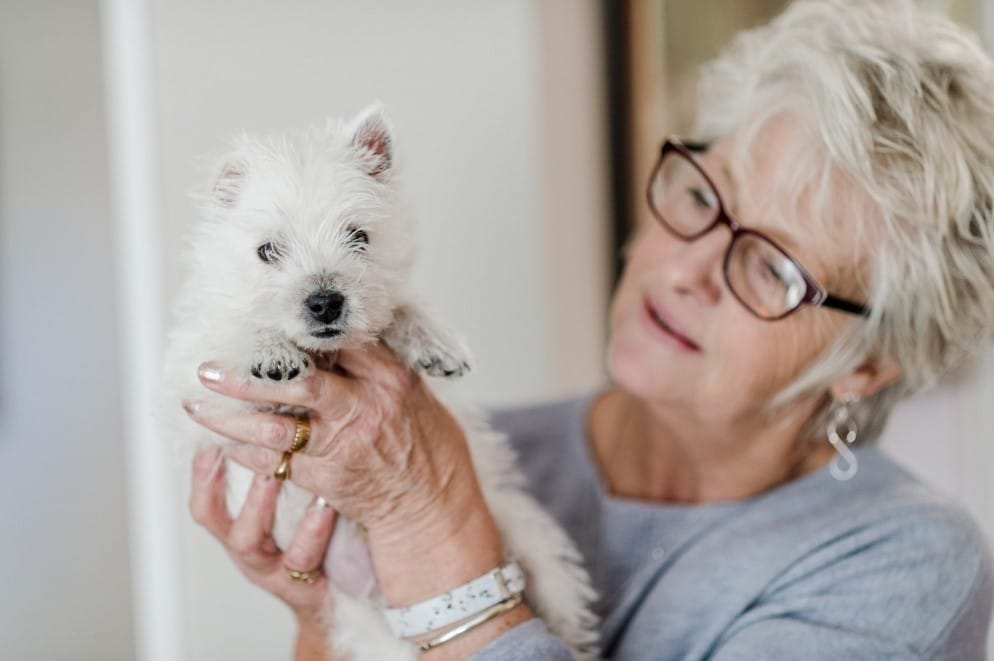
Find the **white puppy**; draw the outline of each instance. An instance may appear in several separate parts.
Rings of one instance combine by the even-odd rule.
[[[218,171],[203,204],[203,218],[192,233],[190,274],[178,297],[166,368],[167,397],[179,428],[173,434],[184,451],[226,441],[188,420],[180,412],[181,399],[198,399],[213,407],[244,407],[249,405],[207,391],[196,379],[196,366],[209,359],[240,368],[255,378],[282,380],[301,378],[341,348],[382,338],[409,367],[432,376],[458,376],[470,367],[467,353],[459,339],[436,323],[414,300],[406,286],[413,255],[413,223],[397,185],[391,132],[379,107],[373,106],[351,122],[330,121],[323,127],[266,140],[241,137]],[[575,545],[549,515],[524,490],[507,440],[487,427],[479,413],[446,403],[464,428],[483,493],[500,529],[506,555],[519,561],[527,575],[526,601],[579,658],[594,654],[596,620],[589,607],[595,596]],[[415,646],[394,637],[386,624],[377,595],[364,588],[332,586],[332,646],[360,660],[416,658]],[[278,508],[274,537],[284,548],[312,497],[288,482]],[[340,519],[324,568],[336,583],[335,563],[347,538],[355,539],[355,525]],[[229,467],[229,507],[238,512],[251,479],[247,471],[234,465]]]

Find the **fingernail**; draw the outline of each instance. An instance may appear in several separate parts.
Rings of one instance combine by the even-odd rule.
[[[326,509],[330,509],[330,506],[326,500],[322,497],[318,497],[314,502],[313,507],[315,510]]]
[[[190,415],[194,415],[199,412],[201,408],[202,402],[198,400],[183,400],[182,405],[185,411]]]
[[[204,380],[214,382],[220,381],[222,373],[220,366],[215,363],[206,363],[201,365],[198,371],[200,377]]]

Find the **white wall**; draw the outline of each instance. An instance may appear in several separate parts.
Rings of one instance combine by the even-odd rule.
[[[968,507],[992,543],[994,543],[994,351],[989,350],[969,369],[948,379],[934,390],[916,396],[900,404],[891,419],[881,442],[891,455],[910,470],[942,492],[956,498]]]
[[[583,389],[599,382],[607,290],[605,164],[597,3],[459,0],[359,2],[239,2],[237,11],[221,0],[152,0],[150,18],[166,264],[164,302],[171,298],[179,281],[180,237],[196,217],[188,191],[205,183],[202,156],[219,150],[238,130],[275,131],[307,125],[329,115],[350,115],[375,98],[383,100],[397,128],[401,166],[420,218],[421,258],[414,278],[417,288],[467,337],[478,358],[478,368],[460,387],[469,400],[487,404],[527,401]],[[181,524],[181,606],[188,660],[269,659],[286,656],[292,625],[284,608],[240,577],[215,542],[190,522],[183,502],[177,502],[175,517]]]
[[[0,354],[0,463],[3,469],[0,509],[0,590],[0,657],[13,661],[58,660],[106,661],[134,659],[122,435],[119,410],[112,237],[108,197],[106,138],[97,1],[7,0],[0,4]]]

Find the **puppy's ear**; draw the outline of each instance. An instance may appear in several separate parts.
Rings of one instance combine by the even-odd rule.
[[[393,161],[393,140],[389,124],[383,112],[381,105],[377,103],[365,108],[353,121],[353,136],[352,143],[360,155],[365,171],[371,176],[378,179],[384,179],[391,169]]]
[[[239,159],[230,157],[224,161],[219,170],[211,190],[211,200],[220,207],[229,208],[236,206],[242,190],[242,184],[247,168],[245,162]]]

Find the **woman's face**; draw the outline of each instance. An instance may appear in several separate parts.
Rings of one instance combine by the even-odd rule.
[[[608,367],[616,383],[650,404],[674,404],[703,421],[731,423],[754,415],[819,355],[853,317],[832,310],[806,305],[779,321],[765,321],[754,316],[730,292],[723,276],[722,261],[732,235],[726,227],[718,226],[694,241],[682,241],[653,220],[645,225],[630,245],[627,263],[611,307]],[[855,259],[849,245],[816,245],[805,229],[804,213],[787,229],[763,221],[773,207],[778,183],[773,176],[798,130],[787,118],[767,124],[754,144],[763,151],[753,155],[752,166],[732,182],[729,161],[734,135],[715,144],[697,159],[713,181],[729,213],[745,227],[764,232],[787,250],[814,278],[831,290],[838,287],[837,273]],[[672,328],[689,341],[675,337]],[[841,230],[835,236],[848,237]]]

